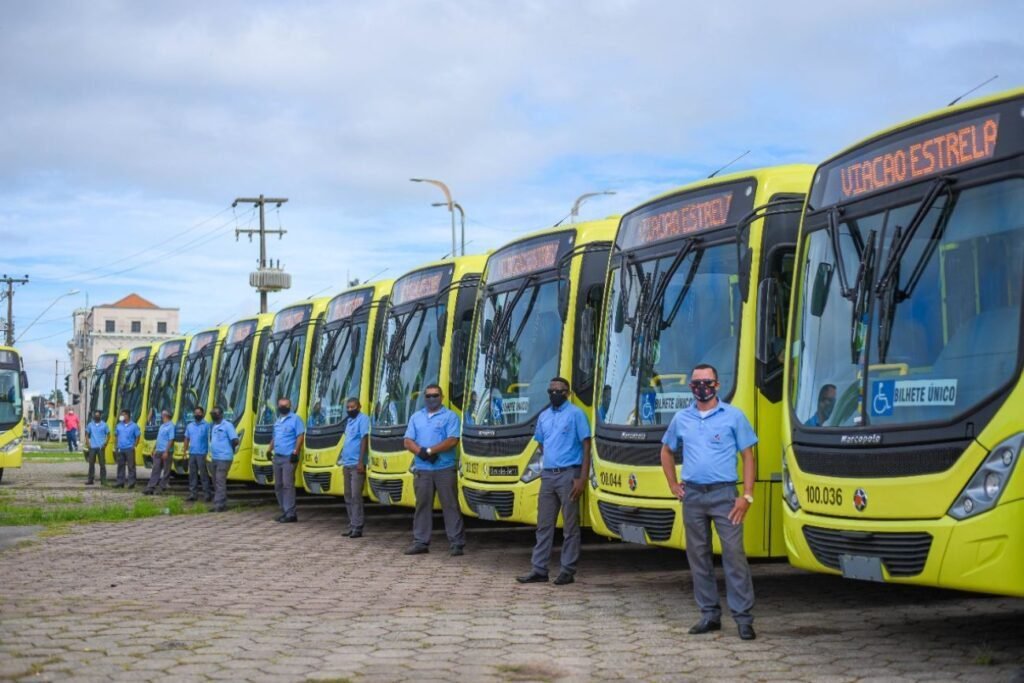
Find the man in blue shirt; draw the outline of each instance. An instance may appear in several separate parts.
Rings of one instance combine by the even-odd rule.
[[[136,468],[135,451],[141,436],[141,432],[137,424],[132,421],[129,410],[122,410],[119,417],[119,422],[115,429],[115,461],[117,465],[117,478],[114,488],[134,488],[136,481]]]
[[[99,464],[101,486],[106,484],[106,471],[105,450],[110,434],[109,426],[102,419],[102,412],[94,411],[92,421],[87,424],[85,430],[85,443],[87,451],[87,460],[89,468],[86,485],[93,485],[95,468],[97,461]]]
[[[162,422],[158,430],[155,447],[152,456],[153,465],[150,478],[143,495],[153,495],[158,485],[162,493],[166,492],[168,488],[174,444],[175,427],[172,421],[172,417],[169,411],[163,410],[161,414]]]
[[[819,392],[817,409],[810,419],[806,422],[806,426],[819,427],[825,426],[827,420],[832,414],[836,402],[837,392],[835,384],[824,384]]]
[[[721,542],[728,603],[742,640],[751,640],[756,637],[751,612],[754,602],[753,584],[743,545],[743,519],[754,500],[755,464],[753,449],[757,438],[747,418],[740,410],[717,399],[718,372],[711,365],[701,364],[694,368],[690,377],[690,387],[696,402],[674,415],[662,440],[661,463],[671,491],[682,501],[686,551],[694,587],[694,596],[701,613],[701,620],[689,630],[689,634],[701,634],[721,629],[721,612],[713,565],[711,526],[713,522]],[[736,455],[739,451],[743,464],[743,497],[737,496]],[[681,482],[676,478],[675,453],[682,448]]]
[[[275,494],[283,513],[274,520],[283,523],[292,523],[297,522],[295,498],[295,469],[298,463],[304,440],[305,427],[301,418],[291,412],[291,400],[282,396],[278,401],[278,418],[273,425],[273,436],[267,451],[273,454],[272,460]]]
[[[227,508],[227,475],[233,462],[233,458],[239,443],[239,439],[233,424],[229,421],[224,420],[223,411],[219,406],[215,406],[211,411],[213,422],[210,432],[210,452],[214,471],[213,475],[214,483],[214,512],[224,512]]]
[[[464,524],[458,501],[456,465],[456,448],[459,442],[460,422],[456,414],[443,406],[443,391],[438,384],[430,384],[424,390],[424,407],[411,416],[404,437],[404,447],[414,454],[414,488],[416,500],[412,545],[404,552],[408,555],[428,553],[433,525],[433,504],[435,492],[441,505],[446,533],[450,544],[449,556],[460,556],[464,554],[465,537]]]
[[[573,583],[580,551],[579,502],[589,475],[591,434],[589,424],[583,411],[569,401],[570,387],[568,380],[556,376],[549,382],[548,393],[550,405],[539,415],[534,438],[541,453],[541,480],[538,501],[536,541],[532,556],[532,572],[516,578],[521,583],[547,582],[549,562],[559,511],[563,519],[563,544],[560,557],[561,571],[555,581],[556,586]]]
[[[370,422],[367,416],[361,412],[361,402],[355,397],[348,399],[346,403],[347,415],[344,440],[338,462],[343,466],[344,488],[344,495],[349,524],[349,529],[344,535],[354,539],[363,536],[364,515],[363,492],[365,482]]]
[[[186,500],[192,502],[198,500],[200,481],[206,502],[211,502],[213,498],[212,489],[206,459],[209,452],[209,424],[205,420],[205,409],[201,406],[196,406],[193,412],[193,421],[185,426],[184,434],[183,451],[188,455],[189,495]]]

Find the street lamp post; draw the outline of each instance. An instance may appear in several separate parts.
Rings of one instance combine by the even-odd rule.
[[[461,255],[465,256],[465,248],[466,244],[465,239],[465,213],[462,206],[457,202],[453,202],[452,204],[454,208],[458,210],[460,214],[460,249]],[[446,206],[446,204],[442,202],[432,203],[432,206],[437,207]]]
[[[60,300],[65,297],[74,295],[79,293],[79,290],[75,289],[62,294],[58,296],[27,326],[15,340],[15,343],[22,338],[34,324],[40,320],[43,315],[47,312]]]
[[[422,182],[431,184],[441,189],[445,196],[446,200],[445,205],[448,209],[451,215],[452,243],[452,256],[457,255],[454,204],[451,193],[447,185],[443,182],[439,180],[422,178],[411,178],[410,181],[420,183]]]
[[[604,190],[604,191],[591,192],[580,195],[575,201],[571,210],[570,217],[570,222],[575,223],[579,213],[579,209],[583,202],[592,197],[607,195],[616,195],[615,191]]]

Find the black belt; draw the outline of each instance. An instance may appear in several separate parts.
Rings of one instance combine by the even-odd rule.
[[[545,468],[541,471],[556,474],[573,470],[581,470],[582,465],[573,465],[573,466],[554,468]]]
[[[721,482],[709,484],[703,484],[688,482],[684,482],[684,489],[691,489],[698,492],[706,493],[729,487],[735,488],[738,484],[738,482]]]

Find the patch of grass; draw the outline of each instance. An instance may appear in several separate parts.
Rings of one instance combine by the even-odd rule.
[[[72,494],[74,495],[60,496],[46,496],[44,499],[45,502],[51,504],[58,504],[83,503],[83,496],[78,494]]]
[[[975,651],[972,662],[977,665],[988,666],[992,666],[997,663],[995,651],[988,645],[980,645]]]
[[[79,523],[138,519],[162,515],[192,514],[205,512],[207,508],[203,504],[188,505],[178,496],[153,498],[138,498],[120,503],[106,503],[85,505],[57,504],[47,506],[16,504],[6,499],[0,502],[0,525],[41,525],[50,526],[71,523]]]

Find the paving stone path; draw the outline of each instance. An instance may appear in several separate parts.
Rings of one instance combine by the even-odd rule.
[[[364,539],[343,539],[343,508],[333,499],[301,499],[299,525],[274,524],[267,492],[237,489],[233,511],[84,525],[0,552],[0,680],[188,681],[510,681],[961,680],[1024,681],[1024,601],[920,589],[857,583],[803,573],[777,562],[754,564],[758,641],[740,642],[729,619],[718,634],[691,638],[685,630],[698,619],[682,554],[588,539],[575,585],[516,585],[514,575],[528,570],[532,530],[515,526],[471,525],[465,557],[448,558],[442,533],[436,533],[433,553],[409,558],[400,553],[411,538],[408,511],[371,508]],[[73,476],[80,464],[29,464],[5,477],[1,490],[36,498],[85,487]],[[121,496],[138,494],[97,490],[89,496]]]

